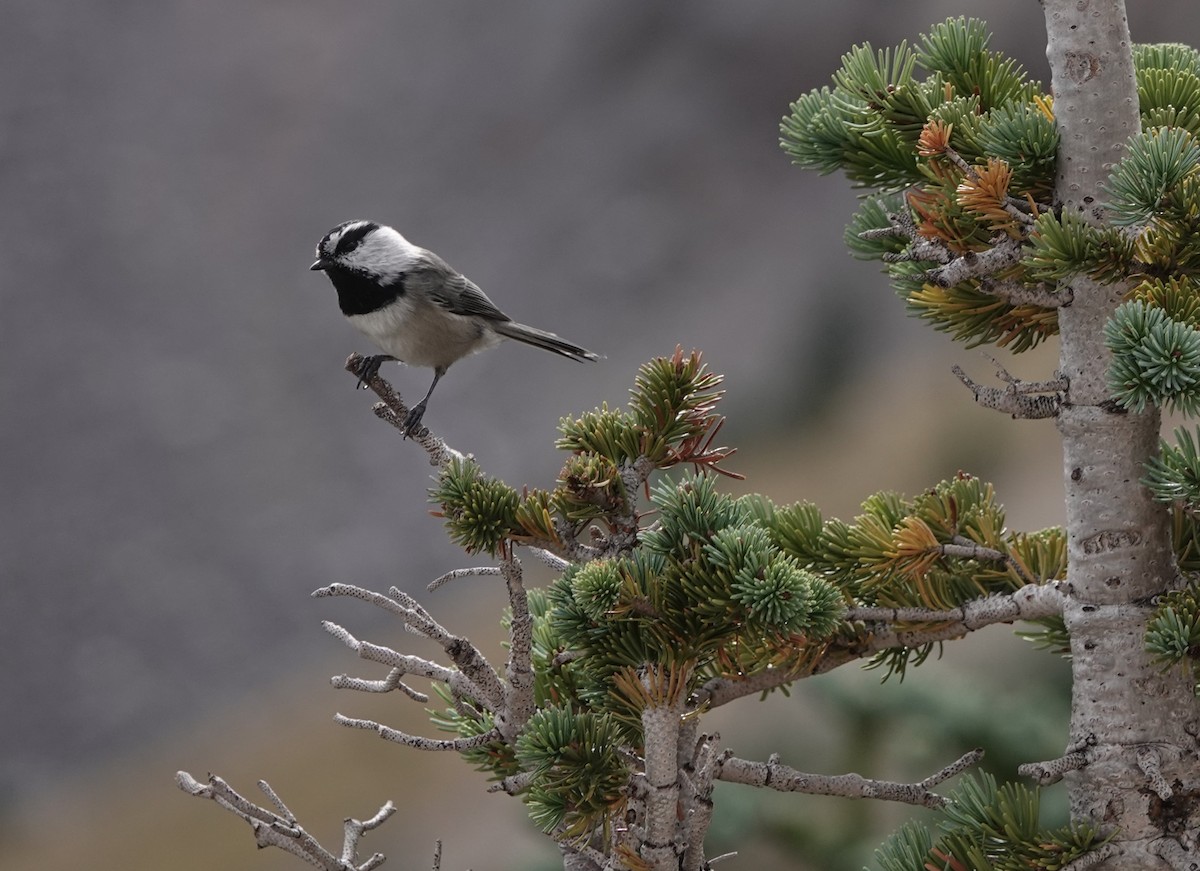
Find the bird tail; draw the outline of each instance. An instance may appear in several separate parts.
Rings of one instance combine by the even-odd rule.
[[[492,322],[493,329],[501,335],[581,362],[598,360],[602,356],[569,342],[554,334],[512,321]]]

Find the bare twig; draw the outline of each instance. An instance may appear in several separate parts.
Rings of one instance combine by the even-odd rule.
[[[585,655],[583,652],[575,650],[565,650],[558,653],[551,662],[552,666],[558,668]]]
[[[889,227],[869,230],[860,234],[860,238],[869,239],[890,236],[909,240],[909,245],[902,252],[885,254],[882,259],[887,263],[902,262],[930,262],[946,264],[954,260],[954,254],[941,242],[919,235],[913,216],[907,208],[897,213],[889,213]]]
[[[1059,308],[1070,304],[1074,296],[1069,289],[1058,291],[1048,285],[1028,286],[1016,281],[995,279],[995,275],[1015,265],[1023,254],[1021,241],[1002,237],[990,248],[984,251],[956,255],[942,242],[921,236],[909,211],[889,215],[890,227],[866,231],[859,235],[865,239],[891,236],[907,239],[909,243],[903,252],[885,254],[882,259],[887,263],[908,262],[931,262],[939,264],[924,274],[924,281],[939,287],[949,287],[967,280],[976,279],[979,291],[1013,305],[1032,305],[1045,308]],[[1033,219],[1024,209],[1025,204],[1010,197],[1004,208],[1021,224],[1031,223]],[[968,171],[977,177],[973,170],[968,167]]]
[[[1010,373],[997,359],[989,354],[983,354],[994,365],[997,377],[1009,385],[1009,390],[1015,393],[1023,394],[1046,393],[1063,393],[1069,388],[1069,381],[1061,372],[1056,371],[1052,379],[1041,381],[1029,381],[1018,378]]]
[[[1032,779],[1040,785],[1047,786],[1059,782],[1066,773],[1080,769],[1088,765],[1094,752],[1095,741],[1094,737],[1071,748],[1062,756],[1052,760],[1018,765],[1018,775]]]
[[[348,867],[357,857],[358,843],[364,833],[376,828],[388,819],[396,810],[395,806],[389,801],[370,819],[362,821],[348,817],[344,822],[344,841],[341,859]],[[376,853],[365,863],[359,868],[376,867],[384,861],[384,854]],[[373,864],[367,864],[376,859],[379,860]]]
[[[561,543],[549,542],[533,542],[534,546],[557,554],[572,563],[587,562],[601,557],[604,553],[601,548],[586,545],[578,540],[576,529],[566,518],[559,516],[554,519],[555,533]]]
[[[428,697],[402,683],[400,677],[411,674],[448,684],[453,691],[472,696],[479,689],[459,671],[442,666],[417,656],[401,654],[394,650],[357,639],[347,629],[329,621],[323,621],[322,625],[328,633],[340,640],[363,659],[390,666],[391,670],[385,680],[373,681],[341,675],[331,678],[334,688],[356,690],[361,692],[382,693],[398,689],[421,703],[428,701]]]
[[[209,799],[250,824],[258,847],[275,846],[302,859],[313,866],[331,871],[369,871],[382,865],[385,860],[384,854],[376,853],[356,865],[358,843],[364,833],[378,827],[395,813],[396,808],[389,800],[367,821],[344,820],[344,840],[339,856],[326,849],[302,827],[281,799],[265,781],[259,781],[260,788],[279,812],[275,813],[246,799],[216,775],[209,775],[207,785],[198,781],[184,770],[176,773],[176,782],[180,789],[196,797]]]
[[[346,727],[374,731],[383,739],[426,751],[449,751],[458,752],[476,748],[500,739],[498,731],[494,729],[472,737],[453,739],[432,739],[410,734],[368,719],[349,718],[339,713],[334,716],[335,722]]]
[[[1066,602],[1061,582],[1050,582],[1042,585],[1030,584],[1012,593],[992,596],[971,601],[952,609],[855,607],[847,610],[844,618],[850,621],[876,622],[893,624],[906,623],[951,623],[961,625],[966,631],[973,631],[995,623],[1006,623],[1018,620],[1031,620],[1060,615]]]
[[[1058,291],[1047,285],[1030,287],[1014,280],[998,280],[988,277],[980,279],[978,288],[981,292],[999,299],[1011,305],[1030,305],[1046,308],[1058,308],[1070,305],[1073,300],[1073,292],[1069,286],[1064,286]]]
[[[1062,871],[1084,871],[1097,865],[1116,855],[1120,852],[1120,848],[1111,843],[1107,843],[1090,850],[1082,856],[1067,865],[1063,866]],[[1195,867],[1194,862],[1190,862],[1177,866],[1171,865],[1172,869],[1179,871],[1194,871]]]
[[[1023,254],[1023,248],[1020,240],[1004,239],[991,247],[980,252],[969,252],[926,272],[924,277],[926,281],[940,287],[950,287],[968,279],[989,277],[1015,266],[1020,261]]]
[[[373,680],[351,677],[344,674],[331,677],[331,685],[336,689],[345,689],[368,693],[384,693],[398,690],[416,702],[423,704],[429,701],[429,695],[418,691],[399,680],[404,673],[403,669],[393,668],[384,680]]]
[[[1013,380],[1007,389],[985,387],[978,384],[968,377],[960,366],[954,365],[952,369],[953,374],[974,394],[976,401],[985,407],[1009,414],[1014,418],[1025,419],[1040,419],[1057,416],[1062,403],[1061,393],[1046,394],[1031,396],[1031,388],[1023,388],[1020,381]],[[1047,385],[1057,387],[1060,381],[1038,383],[1040,385]]]
[[[509,795],[516,795],[523,791],[533,779],[533,772],[528,771],[524,771],[518,774],[506,777],[486,789],[489,793],[503,792]]]
[[[427,587],[427,591],[432,592],[450,581],[472,576],[481,577],[497,576],[501,574],[501,570],[494,566],[479,567],[455,569],[440,576],[431,582]]]
[[[529,552],[540,561],[554,570],[560,573],[566,570],[572,564],[551,551],[538,547],[528,547]]]
[[[376,416],[395,427],[406,438],[410,438],[424,449],[429,456],[431,464],[440,468],[447,466],[452,459],[463,459],[464,455],[450,447],[441,439],[432,434],[427,427],[421,426],[413,434],[406,433],[403,423],[410,409],[391,385],[377,373],[363,383],[368,387],[380,398],[381,402],[374,405],[372,409]],[[345,369],[357,378],[365,358],[353,352],[346,360]]]
[[[964,536],[955,536],[950,543],[939,545],[937,549],[944,556],[981,561],[1000,562],[1004,563],[1026,584],[1036,584],[1036,579],[1031,576],[1021,562],[1009,554],[980,544]]]
[[[481,702],[492,706],[491,710],[498,710],[504,702],[504,687],[491,664],[475,645],[447,630],[411,596],[398,587],[390,587],[387,592],[409,610],[408,614],[412,615],[411,625],[427,638],[437,642],[475,688],[469,695],[479,698]]]
[[[407,593],[393,586],[389,590],[389,597],[353,585],[333,584],[314,591],[313,597],[349,596],[367,601],[401,617],[407,625],[422,635],[440,644],[472,686],[468,694],[495,712],[503,705],[504,690],[495,671],[475,646],[466,639],[453,635],[441,625]],[[388,664],[399,666],[404,663],[397,661]]]
[[[712,799],[714,783],[722,756],[715,748],[720,738],[718,734],[709,735],[699,735],[689,740],[694,746],[691,757],[681,770],[684,806],[688,809],[682,838],[685,850],[681,867],[688,869],[703,867],[703,846],[712,821],[714,807]],[[688,721],[690,732],[697,732],[694,718]],[[681,741],[681,752],[687,742]],[[681,736],[686,733],[681,729]]]
[[[852,798],[870,798],[911,804],[931,808],[939,808],[948,804],[948,799],[931,791],[934,787],[974,765],[983,757],[983,751],[976,748],[929,777],[916,783],[904,783],[872,780],[853,773],[833,776],[804,773],[780,763],[778,756],[773,754],[766,762],[753,762],[727,754],[718,763],[717,779],[728,782],[733,782],[774,789],[778,791],[837,796]]]
[[[575,871],[575,869],[594,871],[606,870],[615,867],[602,852],[585,844],[579,843],[579,839],[570,836],[564,833],[552,832],[549,836],[554,839],[563,855],[565,871]]]

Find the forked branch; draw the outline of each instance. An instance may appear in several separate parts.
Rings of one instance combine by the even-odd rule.
[[[330,871],[369,871],[382,865],[386,859],[383,853],[375,853],[361,862],[357,861],[358,844],[363,834],[379,826],[395,813],[396,808],[391,801],[386,802],[375,815],[364,821],[349,819],[344,820],[344,838],[340,853],[336,854],[324,847],[301,826],[294,815],[265,781],[259,781],[259,787],[274,807],[275,811],[256,804],[241,795],[219,776],[209,774],[207,785],[198,781],[184,770],[176,773],[176,783],[181,790],[196,797],[209,799],[250,824],[258,847],[273,846],[297,856],[313,866]]]

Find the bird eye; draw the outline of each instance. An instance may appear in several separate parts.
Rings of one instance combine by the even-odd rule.
[[[372,222],[364,221],[346,229],[337,242],[333,252],[333,256],[342,256],[356,249],[367,235],[379,227]]]

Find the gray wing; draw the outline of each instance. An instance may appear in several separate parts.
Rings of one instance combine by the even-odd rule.
[[[478,316],[497,321],[511,321],[509,317],[496,307],[481,289],[434,253],[425,250],[422,261],[410,267],[405,282],[410,288],[423,290],[431,300],[443,308],[453,313],[466,316]]]

